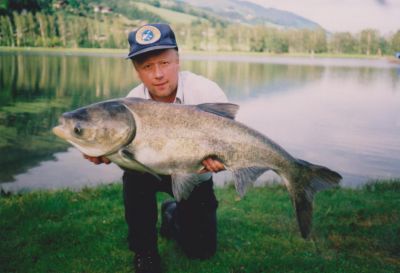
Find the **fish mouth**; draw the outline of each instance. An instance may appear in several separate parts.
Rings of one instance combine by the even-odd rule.
[[[89,155],[87,156],[97,157],[105,155],[106,153],[102,150],[95,147],[91,147],[80,144],[76,142],[69,132],[65,128],[63,125],[58,125],[52,129],[52,131],[55,135],[71,144],[84,154]]]
[[[63,130],[61,125],[54,127],[52,130],[53,133],[57,136],[63,139],[67,139],[67,137],[65,131],[66,130]]]

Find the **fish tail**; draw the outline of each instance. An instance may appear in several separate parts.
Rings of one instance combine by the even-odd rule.
[[[313,203],[314,195],[319,191],[331,188],[339,185],[339,183],[342,178],[340,174],[323,166],[315,165],[303,160],[297,160],[296,164],[299,165],[294,174],[290,175],[290,179],[286,179],[288,183],[289,192],[291,193],[291,197],[300,231],[303,238],[308,238],[311,230],[312,225]]]

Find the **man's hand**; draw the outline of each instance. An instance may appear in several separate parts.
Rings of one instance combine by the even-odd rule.
[[[202,163],[204,167],[204,168],[199,171],[199,173],[214,172],[216,173],[220,171],[225,170],[225,165],[218,160],[210,157],[203,160]]]
[[[109,159],[103,156],[97,157],[93,157],[83,154],[83,156],[86,160],[87,159],[97,165],[104,163],[106,164],[110,164],[112,162]]]

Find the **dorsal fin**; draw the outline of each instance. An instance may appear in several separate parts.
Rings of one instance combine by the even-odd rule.
[[[231,119],[235,119],[236,114],[239,108],[239,106],[235,104],[229,103],[203,103],[205,104],[201,104],[197,105],[198,108],[206,112],[212,113],[217,115]]]

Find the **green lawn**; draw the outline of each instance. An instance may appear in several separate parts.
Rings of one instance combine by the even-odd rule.
[[[344,189],[336,189],[319,193],[315,201],[314,225],[311,240],[304,240],[300,237],[287,191],[279,186],[251,189],[243,200],[237,201],[236,194],[233,188],[216,190],[220,204],[218,211],[218,229],[219,244],[217,254],[211,259],[206,261],[188,260],[173,242],[161,239],[159,243],[163,266],[166,272],[198,273],[287,272],[400,272],[400,180],[387,183],[381,183],[358,190]],[[122,191],[121,184],[116,184],[75,192],[66,190],[51,192],[38,192],[0,197],[0,272],[132,272],[132,255],[127,249],[126,236],[127,228],[123,218]],[[168,198],[167,194],[159,194],[159,201]]]

